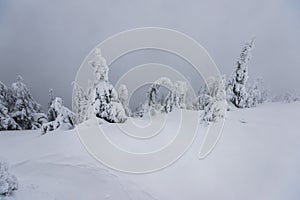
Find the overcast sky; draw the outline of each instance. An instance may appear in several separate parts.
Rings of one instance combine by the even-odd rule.
[[[205,47],[218,66],[222,73],[229,75],[244,43],[256,34],[256,46],[249,68],[251,77],[262,76],[272,88],[291,88],[299,91],[300,85],[300,61],[299,57],[300,49],[300,2],[296,0],[251,0],[245,1],[239,0],[229,1],[223,0],[217,1],[213,0],[203,1],[199,0],[189,1],[169,0],[133,1],[111,0],[53,0],[49,1],[39,0],[0,0],[0,80],[10,86],[16,79],[16,75],[20,74],[32,92],[34,98],[45,106],[48,100],[48,88],[53,88],[56,95],[64,98],[67,105],[71,105],[72,88],[71,83],[74,79],[76,72],[84,58],[96,45],[108,37],[121,31],[139,27],[152,26],[170,28],[180,31],[192,37]],[[117,76],[118,70],[111,70],[110,77]],[[153,52],[149,57],[158,55]]]

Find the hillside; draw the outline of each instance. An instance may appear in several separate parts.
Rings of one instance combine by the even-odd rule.
[[[174,164],[160,171],[148,174],[128,174],[112,170],[99,163],[90,156],[82,145],[77,134],[76,130],[66,131],[56,131],[41,135],[39,131],[24,131],[0,132],[0,158],[10,163],[10,171],[18,177],[20,187],[12,197],[0,197],[4,200],[12,199],[25,200],[39,199],[48,200],[65,200],[72,199],[97,200],[102,199],[121,200],[171,200],[228,199],[259,200],[270,199],[274,200],[285,199],[299,199],[300,195],[300,130],[299,126],[300,112],[300,102],[290,104],[278,103],[267,103],[252,109],[235,110],[228,112],[227,118],[221,139],[212,153],[205,160],[199,160],[197,156],[206,128],[201,125],[197,138],[189,150]],[[165,143],[169,139],[171,130],[161,132],[161,139],[142,145],[130,143],[127,147],[137,150],[152,150]],[[111,140],[126,146],[126,136],[119,136],[114,126],[107,124],[103,128],[111,132]],[[176,122],[170,122],[171,126],[176,127]]]

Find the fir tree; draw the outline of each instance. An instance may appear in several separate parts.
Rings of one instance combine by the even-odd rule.
[[[119,100],[123,107],[127,116],[130,116],[131,115],[130,110],[128,104],[128,90],[126,86],[127,85],[121,84],[118,90],[118,92]]]
[[[102,55],[100,49],[96,49],[94,53],[94,57],[91,59],[89,63],[92,67],[94,71],[94,75],[95,79],[90,85],[88,97],[88,105],[87,120],[94,116],[103,119],[108,122],[113,123],[121,123],[125,121],[127,117],[126,116],[125,111],[122,105],[119,101],[117,92],[113,86],[109,83],[108,78],[108,73],[109,69],[105,59]]]
[[[247,42],[243,48],[239,58],[237,62],[236,61],[235,69],[231,76],[231,77],[228,82],[226,91],[227,93],[227,97],[228,101],[232,102],[235,106],[239,108],[243,108],[246,107],[246,101],[248,97],[246,87],[248,79],[248,63],[251,58],[251,52],[254,46],[254,38],[249,42]]]
[[[22,129],[35,129],[40,128],[42,124],[41,124],[44,120],[41,118],[48,118],[42,113],[41,112],[41,106],[33,99],[31,94],[29,90],[25,84],[24,85],[23,80],[21,76],[18,76],[17,81],[18,82],[13,83],[12,86],[12,90],[15,101],[13,108],[10,114],[12,117],[19,125]]]

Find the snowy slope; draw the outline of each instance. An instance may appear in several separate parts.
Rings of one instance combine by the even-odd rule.
[[[206,127],[201,127],[195,142],[182,158],[170,167],[154,173],[137,175],[122,173],[107,168],[93,159],[86,151],[82,145],[75,130],[62,132],[58,131],[41,136],[38,131],[30,131],[0,132],[0,159],[6,160],[11,166],[10,171],[18,177],[20,187],[13,197],[0,197],[0,199],[9,199],[30,200],[41,199],[46,200],[50,199],[65,200],[83,199],[143,200],[153,199],[158,200],[179,200],[186,199],[190,200],[209,199],[273,199],[300,199],[300,133],[299,129],[300,109],[300,102],[288,104],[278,103],[270,103],[251,109],[229,111],[221,139],[212,154],[204,160],[199,160],[197,157]],[[158,145],[162,145],[170,139],[170,126],[154,142],[150,142],[145,145],[128,146],[135,150],[139,149],[143,151],[155,149]],[[113,125],[106,124],[103,128],[111,132],[110,138],[120,145],[126,147],[127,140],[125,136],[120,136]],[[177,122],[175,120],[172,127],[176,127]]]

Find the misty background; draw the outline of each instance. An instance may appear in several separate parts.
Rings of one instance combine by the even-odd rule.
[[[300,51],[300,2],[296,0],[250,0],[246,1],[238,0],[229,1],[221,0],[202,1],[156,0],[149,1],[93,0],[62,1],[56,0],[49,1],[39,0],[0,0],[0,80],[8,86],[16,80],[16,76],[20,74],[31,91],[34,98],[46,108],[49,88],[53,88],[55,95],[63,98],[67,106],[71,107],[72,85],[77,71],[85,56],[98,44],[110,36],[129,29],[148,26],[170,28],[184,33],[190,36],[206,48],[222,73],[229,76],[245,42],[255,35],[256,43],[252,59],[249,64],[250,79],[259,76],[263,77],[267,86],[274,91],[289,90],[300,91],[300,60],[298,55]],[[195,77],[185,64],[172,56],[155,51],[141,51],[120,59],[111,65],[109,76],[113,83],[125,72],[136,65],[151,62],[156,62],[171,65],[177,65],[177,69],[185,72],[187,77],[191,79],[192,83],[196,90],[199,88]]]

